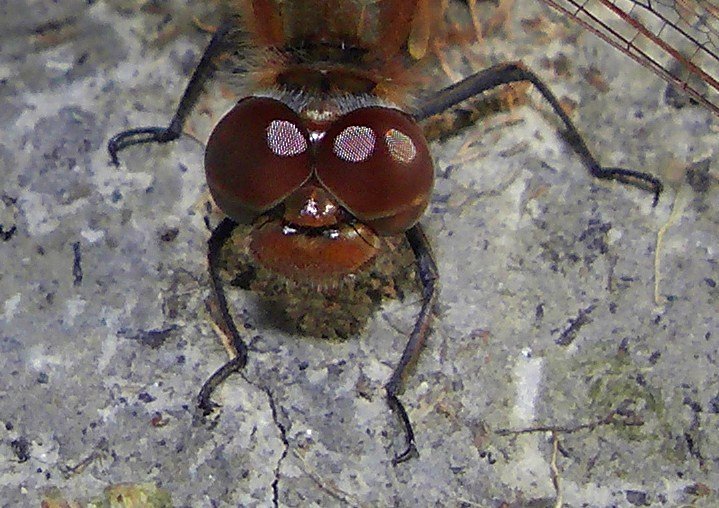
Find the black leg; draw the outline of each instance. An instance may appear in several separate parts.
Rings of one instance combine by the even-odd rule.
[[[398,393],[402,390],[403,381],[408,367],[416,361],[423,347],[429,332],[430,323],[436,298],[436,285],[439,275],[428,241],[421,226],[417,224],[405,233],[407,239],[415,255],[418,272],[422,286],[422,306],[413,330],[403,352],[402,356],[385,388],[388,404],[391,410],[397,414],[404,428],[406,448],[403,452],[395,456],[393,462],[395,464],[401,463],[418,454],[416,447],[413,429],[406,411],[398,397]]]
[[[218,306],[221,320],[220,326],[230,339],[237,355],[217,370],[211,376],[203,385],[197,397],[197,404],[204,415],[208,415],[217,406],[210,398],[214,389],[230,376],[244,368],[247,360],[247,348],[241,337],[229,312],[226,299],[219,275],[219,261],[222,247],[230,237],[237,224],[229,218],[225,218],[213,231],[208,242],[208,263],[213,296]]]
[[[177,139],[180,135],[186,119],[194,107],[206,83],[211,77],[215,68],[213,60],[224,48],[224,41],[230,29],[231,24],[225,23],[219,27],[213,36],[193,74],[185,90],[173,119],[167,127],[147,127],[131,129],[118,133],[108,141],[108,150],[113,164],[120,165],[117,155],[120,150],[132,145],[152,142],[165,143]]]
[[[592,175],[598,178],[614,180],[653,192],[655,206],[664,187],[659,179],[647,173],[623,168],[609,168],[601,166],[590,152],[581,136],[571,120],[563,110],[556,97],[539,78],[520,63],[507,63],[488,68],[475,74],[436,93],[417,108],[414,118],[421,120],[442,112],[472,97],[503,84],[525,81],[532,83],[547,101],[565,126],[565,136],[574,149],[580,156]]]

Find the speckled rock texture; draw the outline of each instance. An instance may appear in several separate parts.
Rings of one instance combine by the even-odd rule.
[[[508,112],[494,114],[432,146],[438,172],[434,199],[423,220],[441,272],[439,304],[432,334],[402,396],[415,427],[420,457],[395,467],[390,461],[402,443],[395,418],[386,408],[383,387],[399,357],[419,307],[420,296],[412,272],[397,264],[405,279],[369,312],[364,326],[348,340],[324,340],[293,332],[255,292],[227,285],[231,307],[251,351],[245,375],[231,377],[215,395],[222,408],[212,423],[199,423],[193,403],[201,383],[227,359],[204,303],[209,294],[203,145],[214,123],[234,99],[225,83],[211,87],[177,142],[126,149],[119,169],[110,164],[105,142],[122,128],[167,124],[210,35],[200,27],[215,22],[212,6],[202,2],[80,1],[0,1],[0,228],[0,507],[34,507],[54,487],[69,499],[89,500],[116,483],[151,483],[170,492],[174,506],[556,506],[715,506],[719,504],[719,287],[719,185],[719,119],[695,105],[677,109],[664,101],[666,84],[603,43],[534,2],[518,0],[503,23],[478,44],[444,52],[446,69],[461,76],[496,62],[521,59],[552,86],[602,162],[649,171],[663,178],[667,188],[655,209],[647,192],[591,178],[557,131],[557,123],[535,91]],[[437,89],[451,81],[437,66]],[[498,9],[485,9],[487,24]]]

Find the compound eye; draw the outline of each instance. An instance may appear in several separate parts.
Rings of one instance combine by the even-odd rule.
[[[411,118],[398,110],[382,107],[369,107],[355,110],[341,117],[330,126],[318,147],[316,163],[316,173],[318,178],[354,216],[370,225],[380,234],[391,234],[406,230],[417,221],[427,206],[433,185],[434,175],[432,160],[422,131]]]
[[[304,183],[311,174],[308,134],[297,114],[286,105],[276,100],[262,97],[248,97],[237,103],[220,121],[211,134],[207,144],[205,156],[205,168],[208,185],[214,200],[224,213],[239,221],[249,212],[262,212],[276,205]]]

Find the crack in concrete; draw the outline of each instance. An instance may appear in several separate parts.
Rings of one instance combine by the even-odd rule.
[[[251,382],[242,371],[240,375],[251,385],[259,389],[267,396],[272,415],[273,422],[279,431],[281,439],[283,443],[283,450],[274,469],[274,479],[272,483],[273,501],[273,507],[279,508],[279,493],[280,471],[283,462],[288,454],[290,445],[287,436],[287,430],[285,426],[279,419],[278,406],[275,400],[272,392],[268,387]]]

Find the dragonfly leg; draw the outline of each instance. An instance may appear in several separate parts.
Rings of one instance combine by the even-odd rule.
[[[108,152],[114,165],[119,165],[118,152],[129,146],[151,142],[164,143],[177,139],[180,135],[186,119],[194,107],[207,81],[212,77],[215,67],[213,60],[224,48],[224,42],[230,29],[230,24],[225,23],[218,28],[204,52],[199,63],[195,69],[179,103],[178,107],[171,121],[167,127],[161,127],[157,126],[136,128],[120,132],[112,137],[108,143]]]
[[[213,373],[204,383],[197,397],[197,404],[203,415],[209,415],[217,405],[211,399],[212,392],[232,374],[243,369],[247,361],[247,347],[240,335],[228,308],[227,302],[219,274],[219,264],[222,247],[230,237],[237,224],[232,219],[226,218],[213,230],[208,243],[208,263],[212,294],[218,309],[219,319],[218,326],[228,337],[237,355]]]
[[[530,82],[542,95],[562,122],[565,128],[564,135],[570,144],[594,177],[614,180],[652,192],[654,196],[654,207],[658,202],[659,196],[663,189],[661,181],[656,177],[647,173],[630,169],[602,166],[591,153],[573,122],[564,111],[555,95],[551,91],[546,84],[520,62],[512,62],[494,66],[479,72],[435,93],[415,111],[415,119],[421,120],[442,112],[470,98],[501,85],[517,82]]]
[[[429,243],[421,226],[417,224],[408,230],[405,234],[416,259],[418,272],[422,286],[422,306],[414,327],[400,359],[390,379],[385,386],[387,402],[390,408],[399,418],[403,427],[405,438],[405,450],[394,457],[393,463],[398,464],[418,455],[413,428],[406,411],[398,396],[403,387],[404,380],[409,366],[415,363],[422,349],[429,333],[433,310],[436,299],[436,286],[439,276],[437,267],[432,255]]]

